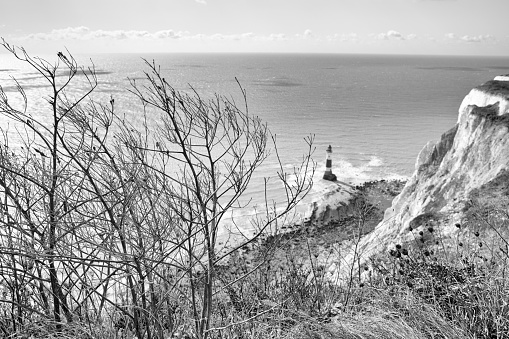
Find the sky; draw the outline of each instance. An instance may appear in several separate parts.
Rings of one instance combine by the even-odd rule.
[[[506,17],[509,12],[509,0],[14,0],[0,0],[0,7],[3,13],[0,19],[0,34],[8,43],[23,47],[33,53],[50,53],[67,48],[74,53],[225,52],[298,53],[342,53],[509,56],[509,24]]]

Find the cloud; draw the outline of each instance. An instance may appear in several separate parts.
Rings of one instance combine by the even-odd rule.
[[[109,38],[119,40],[129,39],[129,36],[126,31],[121,30],[109,31],[100,30],[96,30],[82,37],[83,39],[100,38]],[[64,39],[52,39],[52,37],[49,38],[52,40],[66,40]]]
[[[184,37],[185,36],[185,32],[176,32],[170,29],[171,30],[165,30],[159,31],[153,34],[153,36],[159,39],[180,39]],[[151,34],[147,35],[150,36],[150,35]]]
[[[287,40],[288,39],[286,35],[287,34],[279,33],[277,34],[271,34],[268,36],[268,40],[277,41]]]
[[[129,37],[141,38],[148,37],[151,35],[148,31],[140,31],[130,30],[132,31],[127,31],[126,34]]]
[[[489,34],[483,35],[479,35],[475,36],[465,35],[459,38],[456,34],[452,33],[447,33],[446,35],[445,33],[445,38],[451,40],[460,42],[473,43],[479,43],[489,41],[494,41],[495,37]]]
[[[205,35],[201,35],[202,39],[221,40],[239,41],[245,39],[252,37],[252,33],[236,34],[223,34],[217,33],[209,36]]]
[[[414,40],[419,38],[418,34],[411,33],[407,35],[404,35],[398,31],[394,30],[390,30],[384,33],[374,34],[367,35],[372,39],[389,41],[390,40],[395,41],[399,40],[400,41]]]
[[[479,37],[464,35],[466,36],[461,37],[461,40],[467,42],[472,42],[477,43],[482,41],[483,40]]]
[[[249,32],[233,34],[224,34],[220,33],[212,34],[192,34],[188,31],[180,31],[168,29],[152,32],[144,30],[107,30],[99,29],[93,30],[85,26],[79,26],[60,29],[54,29],[49,32],[35,33],[20,37],[23,40],[65,41],[72,40],[90,41],[99,39],[108,40],[124,40],[153,41],[168,40],[191,41],[251,41],[255,42],[272,41],[292,41],[306,40],[311,41],[318,40],[358,42],[360,39],[356,33],[340,34],[336,34],[328,36],[324,36],[316,35],[312,30],[308,29],[299,34],[289,35],[283,33],[261,34],[257,34],[253,32]],[[405,40],[406,38],[396,31],[389,31],[383,35],[388,39],[394,39]]]
[[[81,40],[104,39],[124,40],[127,39],[181,39],[187,36],[188,32],[168,30],[163,30],[153,33],[143,30],[91,30],[87,27],[83,26],[77,27],[69,27],[62,29],[55,29],[47,33],[35,33],[22,37],[22,39],[49,40]]]
[[[87,27],[83,26],[79,26],[77,27],[69,27],[62,29],[54,29],[48,33],[41,33],[29,34],[28,38],[43,40],[69,40],[80,39],[90,33],[90,31]]]
[[[470,36],[466,35],[462,37],[461,38],[462,41],[469,43],[478,43],[486,41],[494,40],[494,38],[492,35],[486,34],[488,35]]]
[[[391,30],[387,32],[387,36],[390,38],[398,39],[400,40],[404,39],[401,33],[393,30]]]
[[[206,0],[195,0],[195,2],[201,4],[206,5],[207,4]]]
[[[393,30],[389,30],[388,32],[375,35],[375,38],[379,40],[388,40],[392,39],[393,40],[405,40],[405,38],[400,32]]]
[[[310,29],[306,29],[302,34],[298,33],[293,35],[293,39],[299,40],[303,39],[308,40],[314,39],[317,37]]]

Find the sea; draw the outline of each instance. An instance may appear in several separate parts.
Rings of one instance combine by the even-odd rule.
[[[79,64],[95,67],[99,84],[93,95],[94,100],[106,103],[113,97],[120,112],[141,127],[141,105],[128,90],[130,86],[129,79],[141,80],[148,68],[144,60],[158,64],[166,80],[178,90],[188,91],[191,85],[203,98],[212,98],[215,93],[227,96],[242,104],[242,94],[238,82],[246,92],[249,113],[260,117],[276,137],[278,153],[284,169],[290,173],[301,161],[307,147],[305,137],[314,136],[312,159],[316,162],[313,187],[308,195],[299,205],[297,216],[304,217],[309,213],[311,204],[335,188],[335,184],[322,180],[327,146],[332,146],[332,169],[340,181],[355,185],[367,181],[381,179],[406,179],[413,173],[415,160],[419,152],[428,141],[439,139],[442,133],[453,127],[457,120],[460,103],[472,88],[509,71],[509,59],[496,57],[321,54],[93,54],[75,56]],[[21,104],[21,98],[15,94],[14,76],[26,91],[29,102],[28,111],[35,116],[43,115],[47,110],[48,87],[43,78],[27,65],[16,61],[12,55],[0,54],[0,84],[14,103]],[[278,184],[271,185],[265,195],[264,177],[276,182],[278,163],[274,152],[257,170],[243,199],[251,204],[237,211],[234,217],[248,225],[255,211],[263,207],[266,195],[270,201],[283,202],[285,194]],[[77,77],[72,86],[78,91],[88,86],[84,77]],[[52,63],[56,60],[56,55],[41,57]],[[5,129],[7,122],[0,117],[0,126]]]

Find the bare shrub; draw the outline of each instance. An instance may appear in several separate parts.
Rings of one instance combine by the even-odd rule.
[[[245,193],[254,172],[269,155],[268,143],[275,139],[261,120],[238,107],[232,99],[218,95],[208,101],[192,89],[189,94],[177,91],[164,79],[155,63],[149,63],[145,81],[141,84],[133,81],[131,91],[142,103],[143,126],[135,126],[125,117],[117,113],[114,98],[105,104],[92,101],[89,96],[98,84],[94,68],[82,69],[70,54],[58,53],[55,63],[31,56],[22,49],[12,47],[4,41],[3,46],[14,56],[30,65],[48,85],[46,104],[37,115],[28,110],[28,98],[21,85],[15,82],[23,104],[14,107],[4,91],[0,89],[0,116],[11,123],[2,129],[4,139],[0,146],[0,178],[1,206],[0,262],[2,294],[0,328],[6,335],[22,333],[40,323],[47,333],[64,332],[80,323],[89,325],[89,335],[99,330],[144,338],[164,338],[179,332],[206,339],[214,325],[212,315],[224,294],[220,292],[234,281],[217,284],[217,266],[221,260],[270,229],[274,230],[311,188],[313,139],[308,137],[302,164],[287,175],[281,165],[277,178],[288,199],[281,205],[274,205],[268,200],[263,214],[258,215],[255,235],[236,244],[227,252],[219,254],[218,237],[226,214],[242,206],[239,199]],[[78,76],[89,84],[85,92],[71,90]],[[16,145],[9,144],[13,129],[21,143]]]

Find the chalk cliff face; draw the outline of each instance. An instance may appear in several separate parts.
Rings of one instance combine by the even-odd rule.
[[[401,193],[394,200],[391,207],[385,213],[383,221],[369,234],[362,239],[359,247],[363,258],[384,251],[398,242],[410,240],[409,226],[418,227],[426,223],[427,219],[439,216],[443,223],[443,233],[453,232],[455,222],[461,222],[463,209],[472,191],[505,175],[509,165],[509,77],[499,77],[473,89],[464,99],[460,106],[457,125],[445,133],[438,142],[429,142],[419,154],[415,166],[415,172]],[[345,259],[352,259],[352,252]],[[336,269],[331,266],[331,272]]]

